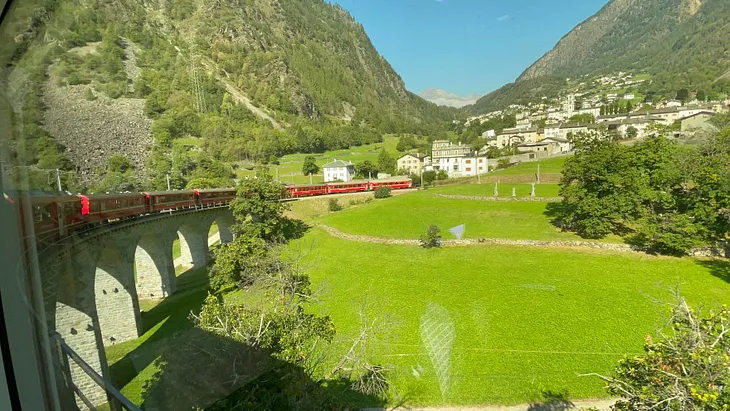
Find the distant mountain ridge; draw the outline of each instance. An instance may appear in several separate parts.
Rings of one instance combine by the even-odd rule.
[[[480,97],[480,95],[474,94],[466,96],[462,96],[439,89],[431,88],[418,93],[418,95],[428,101],[440,106],[444,106],[458,108],[474,104]]]
[[[622,71],[645,72],[654,76],[653,85],[660,91],[675,91],[679,88],[708,88],[730,68],[730,0],[611,0],[602,9],[567,33],[553,48],[524,71],[514,84],[510,84],[480,99],[471,110],[499,109],[535,93],[534,87],[542,87],[543,79],[552,84],[560,83],[555,78],[574,78],[579,76],[606,74]]]

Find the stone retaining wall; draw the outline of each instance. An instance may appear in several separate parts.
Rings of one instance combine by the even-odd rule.
[[[438,197],[453,199],[473,200],[478,201],[512,202],[562,202],[562,197],[501,197],[475,196],[455,195],[437,194],[435,195]]]

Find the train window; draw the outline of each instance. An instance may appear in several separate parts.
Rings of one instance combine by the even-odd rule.
[[[101,211],[105,211],[106,209],[106,202],[101,202],[99,203],[100,209]]]

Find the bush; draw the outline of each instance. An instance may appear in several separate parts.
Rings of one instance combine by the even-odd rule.
[[[511,166],[511,164],[510,160],[506,158],[503,158],[498,160],[497,169],[505,169]]]
[[[391,188],[387,186],[380,186],[375,190],[374,195],[375,199],[386,198],[391,197]]]
[[[419,240],[422,247],[427,248],[437,248],[441,246],[441,228],[435,225],[431,225],[426,232],[421,236]]]
[[[330,198],[328,204],[328,208],[330,212],[335,212],[340,211],[344,208],[343,207],[339,202],[338,200],[334,198]]]
[[[430,170],[432,171],[425,171],[422,176],[423,182],[424,187],[429,185],[432,184],[437,177],[437,175],[436,171]]]

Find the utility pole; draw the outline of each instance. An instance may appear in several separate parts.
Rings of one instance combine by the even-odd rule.
[[[538,162],[537,180],[537,184],[540,184],[540,165]]]
[[[170,182],[170,177],[169,173],[167,174],[166,175],[167,187],[167,191],[171,191]]]
[[[61,192],[63,191],[61,183],[60,174],[60,170],[58,169],[56,169],[56,175],[58,187],[58,191]]]
[[[314,184],[313,183],[312,173],[310,171],[309,175],[310,179],[310,185]]]

